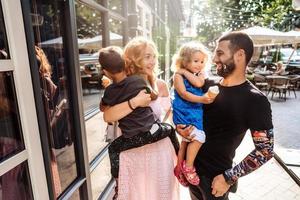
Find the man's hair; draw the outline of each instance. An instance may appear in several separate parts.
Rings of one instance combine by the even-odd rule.
[[[252,39],[246,33],[235,31],[237,32],[231,32],[223,36],[218,40],[219,42],[224,41],[228,41],[230,42],[230,46],[229,47],[234,55],[239,49],[243,49],[245,51],[246,59],[246,64],[248,64],[253,54],[253,50],[254,48]]]
[[[123,58],[122,57],[123,52],[121,48],[116,46],[108,46],[110,47],[102,48],[99,52],[99,62],[102,68],[113,74],[121,72],[125,70],[125,62]]]

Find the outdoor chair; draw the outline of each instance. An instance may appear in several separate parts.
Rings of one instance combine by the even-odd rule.
[[[269,79],[272,80],[271,83],[269,90],[272,94],[271,99],[273,99],[274,95],[274,94],[278,93],[279,94],[279,98],[286,100],[286,93],[288,89],[289,82],[289,78],[288,77],[280,76],[271,76],[273,77]]]
[[[300,81],[300,75],[295,75],[297,76],[293,76],[289,77],[289,83],[287,88],[288,88],[289,95],[290,95],[290,91],[293,91],[295,98],[297,98],[296,93],[295,89],[296,91],[299,87]]]
[[[261,90],[267,90],[269,85],[265,77],[262,75],[254,73],[254,77],[253,80],[256,87]]]

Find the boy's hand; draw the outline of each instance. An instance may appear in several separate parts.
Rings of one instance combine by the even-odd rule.
[[[141,90],[138,94],[138,95],[132,98],[131,101],[132,105],[134,108],[141,107],[145,107],[149,106],[149,104],[151,101],[150,94],[145,93],[148,91],[144,90]]]
[[[102,79],[102,86],[105,88],[107,88],[111,83],[110,79],[105,76],[103,76]]]

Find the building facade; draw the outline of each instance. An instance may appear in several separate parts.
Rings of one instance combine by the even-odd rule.
[[[105,138],[106,125],[98,108],[103,93],[102,76],[98,62],[98,50],[102,47],[112,45],[123,46],[132,38],[136,36],[142,36],[153,39],[159,48],[160,78],[170,81],[170,58],[175,51],[180,33],[180,23],[183,19],[181,1],[161,0],[13,0],[0,0],[0,148],[0,199],[10,200],[21,199],[108,199],[113,189],[114,182],[111,178],[107,150],[109,143]]]

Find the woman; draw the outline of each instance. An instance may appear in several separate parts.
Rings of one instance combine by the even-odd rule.
[[[172,144],[169,138],[165,138],[155,143],[126,151],[121,153],[120,158],[120,164],[118,184],[118,199],[123,200],[170,199],[174,200],[179,199],[179,185],[173,173],[177,158]],[[157,99],[151,102],[150,105],[158,121],[163,112],[167,112],[170,107],[169,91],[165,82],[156,78],[154,71],[158,63],[156,46],[152,42],[142,38],[135,38],[126,45],[124,52],[125,65],[128,75],[141,74],[153,89],[157,91],[158,95]],[[109,122],[116,121],[127,115],[132,111],[126,102],[112,107],[104,112],[104,119]],[[132,102],[142,102],[142,99],[138,100],[139,94]],[[139,106],[141,103],[137,103]]]

